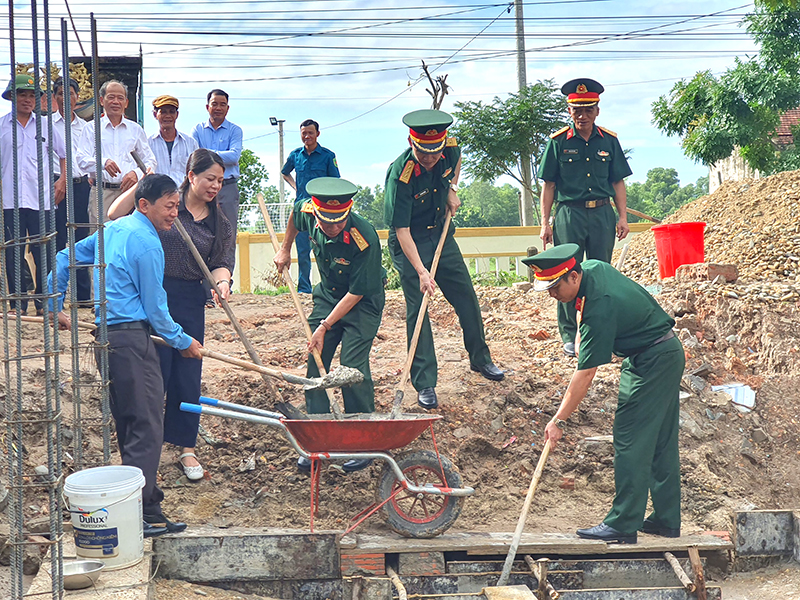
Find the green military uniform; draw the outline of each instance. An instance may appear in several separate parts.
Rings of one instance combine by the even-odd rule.
[[[574,243],[581,247],[579,262],[585,257],[610,262],[615,242],[616,216],[611,204],[615,192],[612,184],[632,174],[615,132],[595,125],[588,141],[579,136],[574,126],[567,126],[552,134],[541,160],[538,173],[539,179],[556,183],[556,195],[554,199],[555,221],[553,227],[553,240],[555,244]],[[558,312],[559,329],[564,342],[573,342],[577,329],[574,309],[559,303]],[[573,80],[588,83],[589,92],[584,85],[582,94],[571,94],[569,102],[577,106],[596,104],[603,87],[591,80]],[[569,81],[561,91],[566,94],[572,91]],[[589,95],[588,103],[572,96]]]
[[[348,292],[364,297],[326,333],[321,355],[325,368],[329,368],[337,347],[341,341],[340,363],[363,372],[364,382],[342,389],[346,413],[366,413],[374,411],[374,387],[369,364],[369,354],[380,323],[385,302],[384,283],[387,274],[381,263],[381,248],[378,236],[373,226],[363,218],[350,211],[343,231],[332,240],[317,226],[311,200],[295,203],[293,215],[294,223],[298,231],[308,231],[321,281],[313,289],[314,308],[308,320],[313,331]],[[329,412],[329,403],[325,390],[310,390],[305,393],[308,414]],[[313,357],[309,357],[307,373],[308,377],[318,377],[319,372]]]
[[[648,292],[607,263],[597,260],[587,260],[581,264],[583,275],[576,300],[571,304],[581,312],[578,370],[589,369],[610,362],[613,354],[623,357],[617,408],[614,423],[615,475],[616,493],[612,508],[604,520],[605,524],[623,533],[635,533],[642,527],[649,489],[655,511],[648,519],[664,528],[680,530],[680,473],[678,440],[679,416],[679,387],[685,364],[684,348],[672,331],[675,321],[668,316]]]
[[[430,270],[444,222],[450,185],[455,175],[461,152],[454,138],[447,138],[443,145],[441,158],[429,172],[418,163],[411,148],[400,155],[389,168],[386,176],[384,218],[389,227],[389,246],[394,266],[398,270],[406,303],[407,339],[410,344],[422,299],[418,274],[406,257],[396,237],[396,228],[409,228],[422,262]],[[464,344],[469,354],[471,365],[479,367],[491,363],[491,356],[486,342],[480,309],[471,279],[458,246],[454,239],[455,226],[451,224],[443,247],[435,282],[457,313],[463,333]],[[430,322],[426,313],[411,370],[412,385],[417,391],[436,386],[438,368]],[[431,113],[440,111],[417,111]]]

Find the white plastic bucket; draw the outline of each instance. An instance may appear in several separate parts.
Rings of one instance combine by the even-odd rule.
[[[145,484],[145,478],[140,468],[131,466],[103,466],[79,471],[65,478],[64,492],[70,511],[78,557],[103,560],[106,570],[118,569],[137,564],[143,557],[143,519],[141,490]]]

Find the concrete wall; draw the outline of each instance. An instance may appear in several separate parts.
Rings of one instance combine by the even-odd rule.
[[[709,167],[709,193],[713,193],[723,183],[727,181],[736,181],[744,179],[756,179],[760,178],[760,173],[750,167],[738,153],[738,148],[731,156]]]

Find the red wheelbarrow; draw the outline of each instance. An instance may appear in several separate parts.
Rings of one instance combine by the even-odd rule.
[[[366,459],[382,461],[384,465],[376,495],[376,502],[354,517],[345,533],[349,533],[370,516],[380,510],[392,530],[406,537],[430,538],[445,532],[459,516],[465,497],[474,494],[474,488],[462,486],[461,476],[451,461],[439,454],[433,430],[433,422],[442,418],[437,415],[404,414],[394,420],[378,413],[347,415],[341,420],[335,420],[332,415],[310,415],[308,420],[288,419],[281,414],[209,398],[200,397],[201,405],[181,403],[182,411],[243,420],[280,429],[297,452],[311,461],[311,511],[310,524],[312,533],[319,495],[320,461]],[[425,429],[430,429],[435,451],[425,450],[408,451],[392,456],[388,451],[404,447],[415,440]]]

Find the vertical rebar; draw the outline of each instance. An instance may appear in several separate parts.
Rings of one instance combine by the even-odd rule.
[[[97,25],[94,13],[90,13],[91,27],[92,77],[94,96],[95,167],[96,171],[96,193],[98,224],[97,235],[97,262],[95,266],[98,284],[95,289],[98,294],[94,308],[98,313],[98,328],[96,333],[98,365],[102,387],[101,393],[103,449],[104,464],[110,464],[110,441],[111,417],[109,400],[107,312],[105,288],[104,225],[105,215],[102,187],[103,171],[99,91],[98,66],[99,58],[97,32]]]

